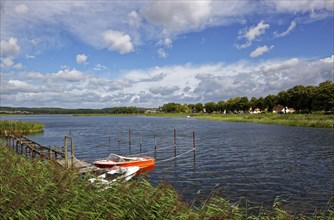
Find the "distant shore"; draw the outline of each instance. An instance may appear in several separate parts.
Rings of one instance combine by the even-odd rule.
[[[136,116],[163,117],[189,117],[206,120],[210,120],[230,122],[247,122],[267,124],[274,124],[288,126],[308,127],[325,128],[333,128],[334,124],[334,115],[332,114],[317,113],[309,114],[281,114],[273,113],[251,114],[222,114],[218,113],[214,114],[200,113],[158,113],[136,114],[120,114],[98,113],[90,114],[92,113],[85,113],[81,114],[68,114],[75,116],[113,116],[117,117]],[[50,114],[51,117],[58,114]],[[12,114],[7,116],[18,116]]]

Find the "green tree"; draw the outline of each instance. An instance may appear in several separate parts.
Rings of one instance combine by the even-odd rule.
[[[278,100],[278,103],[284,106],[285,107],[289,105],[290,100],[290,96],[288,92],[284,90],[285,91],[280,91],[277,96]],[[286,108],[284,108],[284,113],[286,113]]]
[[[195,106],[195,111],[198,112],[198,113],[203,111],[204,107],[202,103],[199,103],[195,104],[194,108]]]
[[[270,94],[264,98],[265,109],[266,107],[270,113],[271,112],[272,112],[273,107],[277,104],[278,100],[278,97],[276,95]]]
[[[224,112],[226,109],[226,102],[223,100],[222,100],[218,102],[217,105],[217,111],[222,112]]]
[[[171,103],[164,104],[162,107],[163,112],[168,113],[175,113],[180,112],[181,106],[181,104],[170,102]]]
[[[258,98],[256,106],[258,108],[262,111],[265,110],[266,107],[265,100],[263,97],[259,97],[261,98]]]
[[[259,107],[257,106],[258,104],[258,99],[256,97],[252,97],[250,101],[249,100],[250,108],[251,106],[252,110],[254,110]]]
[[[245,112],[249,110],[250,106],[250,104],[248,98],[249,97],[244,96],[246,97],[241,97],[237,103],[237,110],[241,110]]]
[[[215,111],[217,111],[217,104],[213,102],[209,102],[205,104],[204,107],[207,113],[211,113]]]
[[[317,110],[334,111],[334,83],[330,81],[326,81],[324,82],[319,84],[319,85],[314,96],[313,105],[313,107]]]

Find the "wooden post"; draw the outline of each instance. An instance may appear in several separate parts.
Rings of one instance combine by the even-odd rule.
[[[140,146],[140,153],[142,149],[142,139],[141,132],[139,132]]]
[[[74,145],[72,137],[71,139],[71,162],[72,170],[74,167]]]
[[[195,137],[195,133],[193,130],[193,145],[194,157],[194,161],[196,161],[196,148]]]
[[[129,128],[129,148],[131,148],[131,130]]]
[[[67,148],[67,144],[66,135],[64,139],[63,154],[64,152],[65,167],[68,168],[68,161]]]
[[[118,145],[120,142],[120,131],[118,129]]]
[[[176,155],[176,129],[174,129],[174,158]]]
[[[157,147],[156,142],[156,134],[154,134],[154,146],[155,152]]]

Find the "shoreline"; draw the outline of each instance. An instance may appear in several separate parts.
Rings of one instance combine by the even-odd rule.
[[[273,124],[287,126],[305,127],[324,128],[334,128],[334,114],[326,115],[322,113],[306,114],[285,114],[281,115],[276,113],[254,114],[222,114],[218,113],[214,114],[198,113],[159,113],[137,114],[110,114],[104,113],[102,114],[67,114],[65,115],[78,117],[87,116],[91,116],[89,117],[98,116],[123,117],[136,116],[159,117],[171,117],[169,118],[189,117],[204,120],[209,120],[229,122],[245,122],[265,124]],[[6,116],[29,116],[27,117],[36,116],[58,116],[64,114],[40,114],[36,115],[3,115]]]

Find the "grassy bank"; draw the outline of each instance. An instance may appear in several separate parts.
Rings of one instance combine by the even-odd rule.
[[[267,113],[268,114],[225,114],[227,115],[221,114],[204,114],[194,116],[201,119],[222,121],[241,122],[248,122],[268,124],[276,124],[290,126],[309,127],[328,128],[332,128],[334,123],[334,115],[314,114],[282,114],[284,115]]]
[[[220,197],[210,197],[199,206],[194,206],[183,202],[175,190],[168,185],[162,183],[155,188],[142,178],[122,184],[115,185],[111,188],[103,191],[89,184],[87,180],[88,176],[81,179],[75,171],[59,170],[58,166],[51,163],[42,162],[37,160],[32,161],[22,156],[17,155],[6,147],[0,147],[0,212],[3,219],[333,219],[334,215],[333,210],[325,210],[316,213],[310,217],[289,214],[279,207],[279,202],[275,203],[271,210],[251,207],[242,207],[237,204],[232,205]],[[253,214],[255,209],[257,214]]]
[[[18,121],[0,121],[0,135],[4,135],[6,131],[8,135],[9,134],[22,134],[35,133],[42,132],[44,128],[44,124],[36,122]]]
[[[275,124],[289,126],[309,127],[328,128],[332,128],[334,123],[334,115],[316,114],[283,114],[283,115],[271,113],[261,114],[213,114],[197,113],[193,114],[179,113],[169,113],[165,114],[159,113],[161,114],[147,114],[147,116],[172,117],[186,117],[189,115],[192,117],[200,119],[209,120],[223,121],[232,122],[247,122],[267,124]]]

